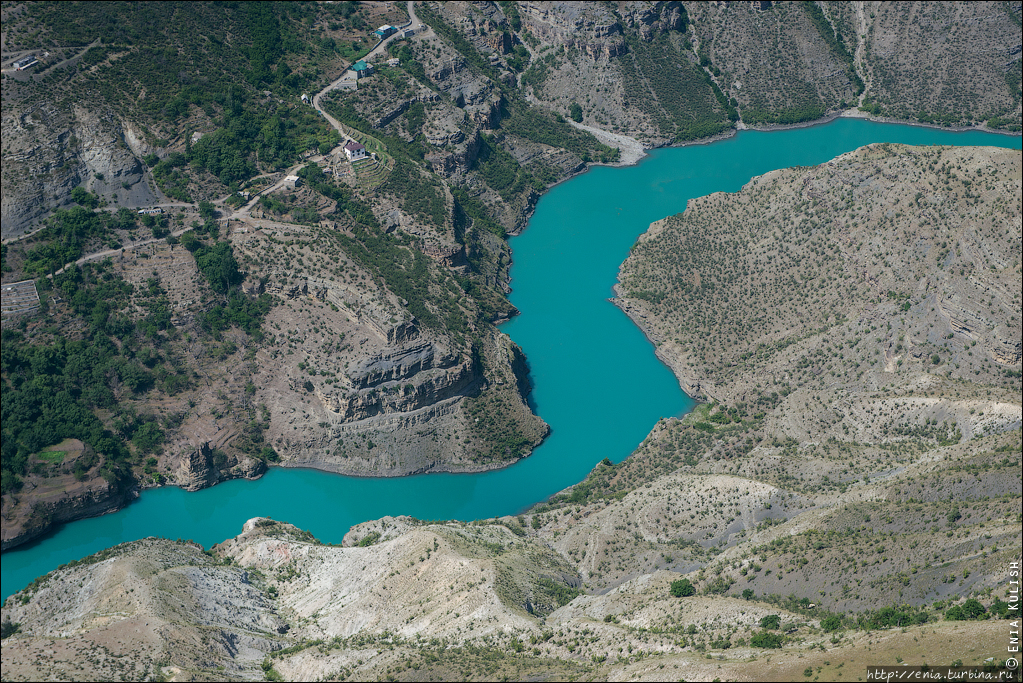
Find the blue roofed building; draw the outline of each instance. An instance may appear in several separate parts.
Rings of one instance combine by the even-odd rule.
[[[368,76],[373,74],[373,66],[365,61],[361,60],[352,65],[351,69],[355,73],[357,78]]]

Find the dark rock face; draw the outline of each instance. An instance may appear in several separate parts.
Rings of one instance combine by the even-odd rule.
[[[178,485],[190,492],[206,488],[224,480],[239,478],[256,479],[266,472],[267,466],[265,462],[255,458],[228,456],[221,463],[217,463],[213,447],[210,442],[205,442],[198,448],[183,457],[177,472]]]
[[[438,356],[436,347],[428,342],[422,342],[370,358],[349,371],[349,376],[355,388],[361,389],[373,387],[385,382],[406,379],[418,373],[430,369],[451,367],[456,359],[448,353]]]
[[[212,485],[219,481],[219,473],[214,469],[212,450],[208,441],[183,458],[179,467],[178,476],[179,485],[186,490],[195,491]]]
[[[505,55],[511,52],[512,46],[511,35],[507,33],[503,32],[496,32],[486,37],[486,44],[498,54]]]
[[[20,235],[56,208],[70,203],[70,193],[78,185],[128,206],[155,201],[154,197],[142,180],[144,168],[138,157],[155,150],[142,141],[143,135],[132,125],[107,112],[77,107],[63,111],[47,100],[7,107],[6,93],[3,120],[5,153],[2,168],[3,205],[0,222],[4,239]]]
[[[46,533],[56,525],[84,518],[97,516],[118,510],[135,497],[131,489],[112,484],[101,478],[70,486],[56,498],[37,502],[31,512],[31,516],[26,520],[9,520],[15,524],[8,525],[8,520],[4,519],[2,544],[0,548],[5,551],[32,540]]]

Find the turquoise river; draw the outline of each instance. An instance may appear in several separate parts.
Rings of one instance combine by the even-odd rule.
[[[604,457],[620,462],[636,447],[659,418],[684,414],[693,406],[669,370],[654,357],[653,348],[631,321],[608,301],[620,266],[631,246],[652,221],[683,211],[689,198],[719,191],[736,191],[754,176],[783,167],[817,164],[871,142],[896,142],[917,145],[993,145],[1020,149],[1021,138],[978,132],[956,132],[839,118],[823,125],[769,132],[744,131],[715,143],[652,151],[639,165],[622,168],[599,167],[552,189],[541,200],[527,230],[513,239],[512,300],[522,314],[501,328],[524,349],[532,369],[534,409],[552,426],[552,434],[531,456],[507,469],[479,474],[435,474],[389,479],[352,478],[310,470],[275,468],[258,481],[235,480],[193,494],[171,487],[144,492],[136,501],[117,513],[67,524],[42,539],[2,554],[2,598],[6,597],[57,566],[119,543],[149,536],[193,539],[207,547],[239,533],[245,519],[266,515],[308,529],[321,540],[338,543],[351,525],[386,515],[408,514],[423,519],[475,519],[517,513],[581,479]]]

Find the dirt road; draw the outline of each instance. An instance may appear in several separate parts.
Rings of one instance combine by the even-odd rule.
[[[314,96],[312,100],[313,107],[340,133],[345,140],[355,140],[348,132],[346,127],[322,109],[321,104],[321,98],[338,87],[340,83],[348,78],[346,69],[337,79]],[[380,41],[363,59],[368,60],[384,53],[390,43],[401,38],[401,30],[420,23],[414,11],[414,3],[410,0],[407,4],[407,9],[410,18],[408,22],[400,27],[398,32],[387,38]]]

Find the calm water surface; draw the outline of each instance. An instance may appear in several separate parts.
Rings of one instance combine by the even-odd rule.
[[[542,198],[526,232],[513,239],[512,300],[522,314],[501,328],[523,348],[530,363],[536,412],[552,426],[552,435],[529,458],[505,470],[473,475],[434,474],[394,479],[360,479],[313,471],[275,468],[258,481],[231,481],[193,494],[172,488],[148,491],[121,512],[67,524],[41,540],[2,555],[2,599],[57,566],[118,543],[150,536],[194,539],[207,547],[237,534],[245,520],[260,515],[288,521],[328,542],[339,542],[351,525],[386,515],[408,514],[423,519],[475,519],[515,513],[582,479],[604,457],[620,462],[636,447],[659,418],[683,414],[693,406],[668,369],[655,358],[652,347],[630,320],[609,302],[618,269],[630,247],[651,222],[683,210],[689,198],[719,191],[735,192],[752,177],[777,168],[820,163],[868,143],[991,145],[1020,149],[1021,138],[974,132],[959,133],[841,118],[825,125],[774,132],[745,131],[730,139],[711,144],[654,151],[636,167],[598,168],[555,188]]]

